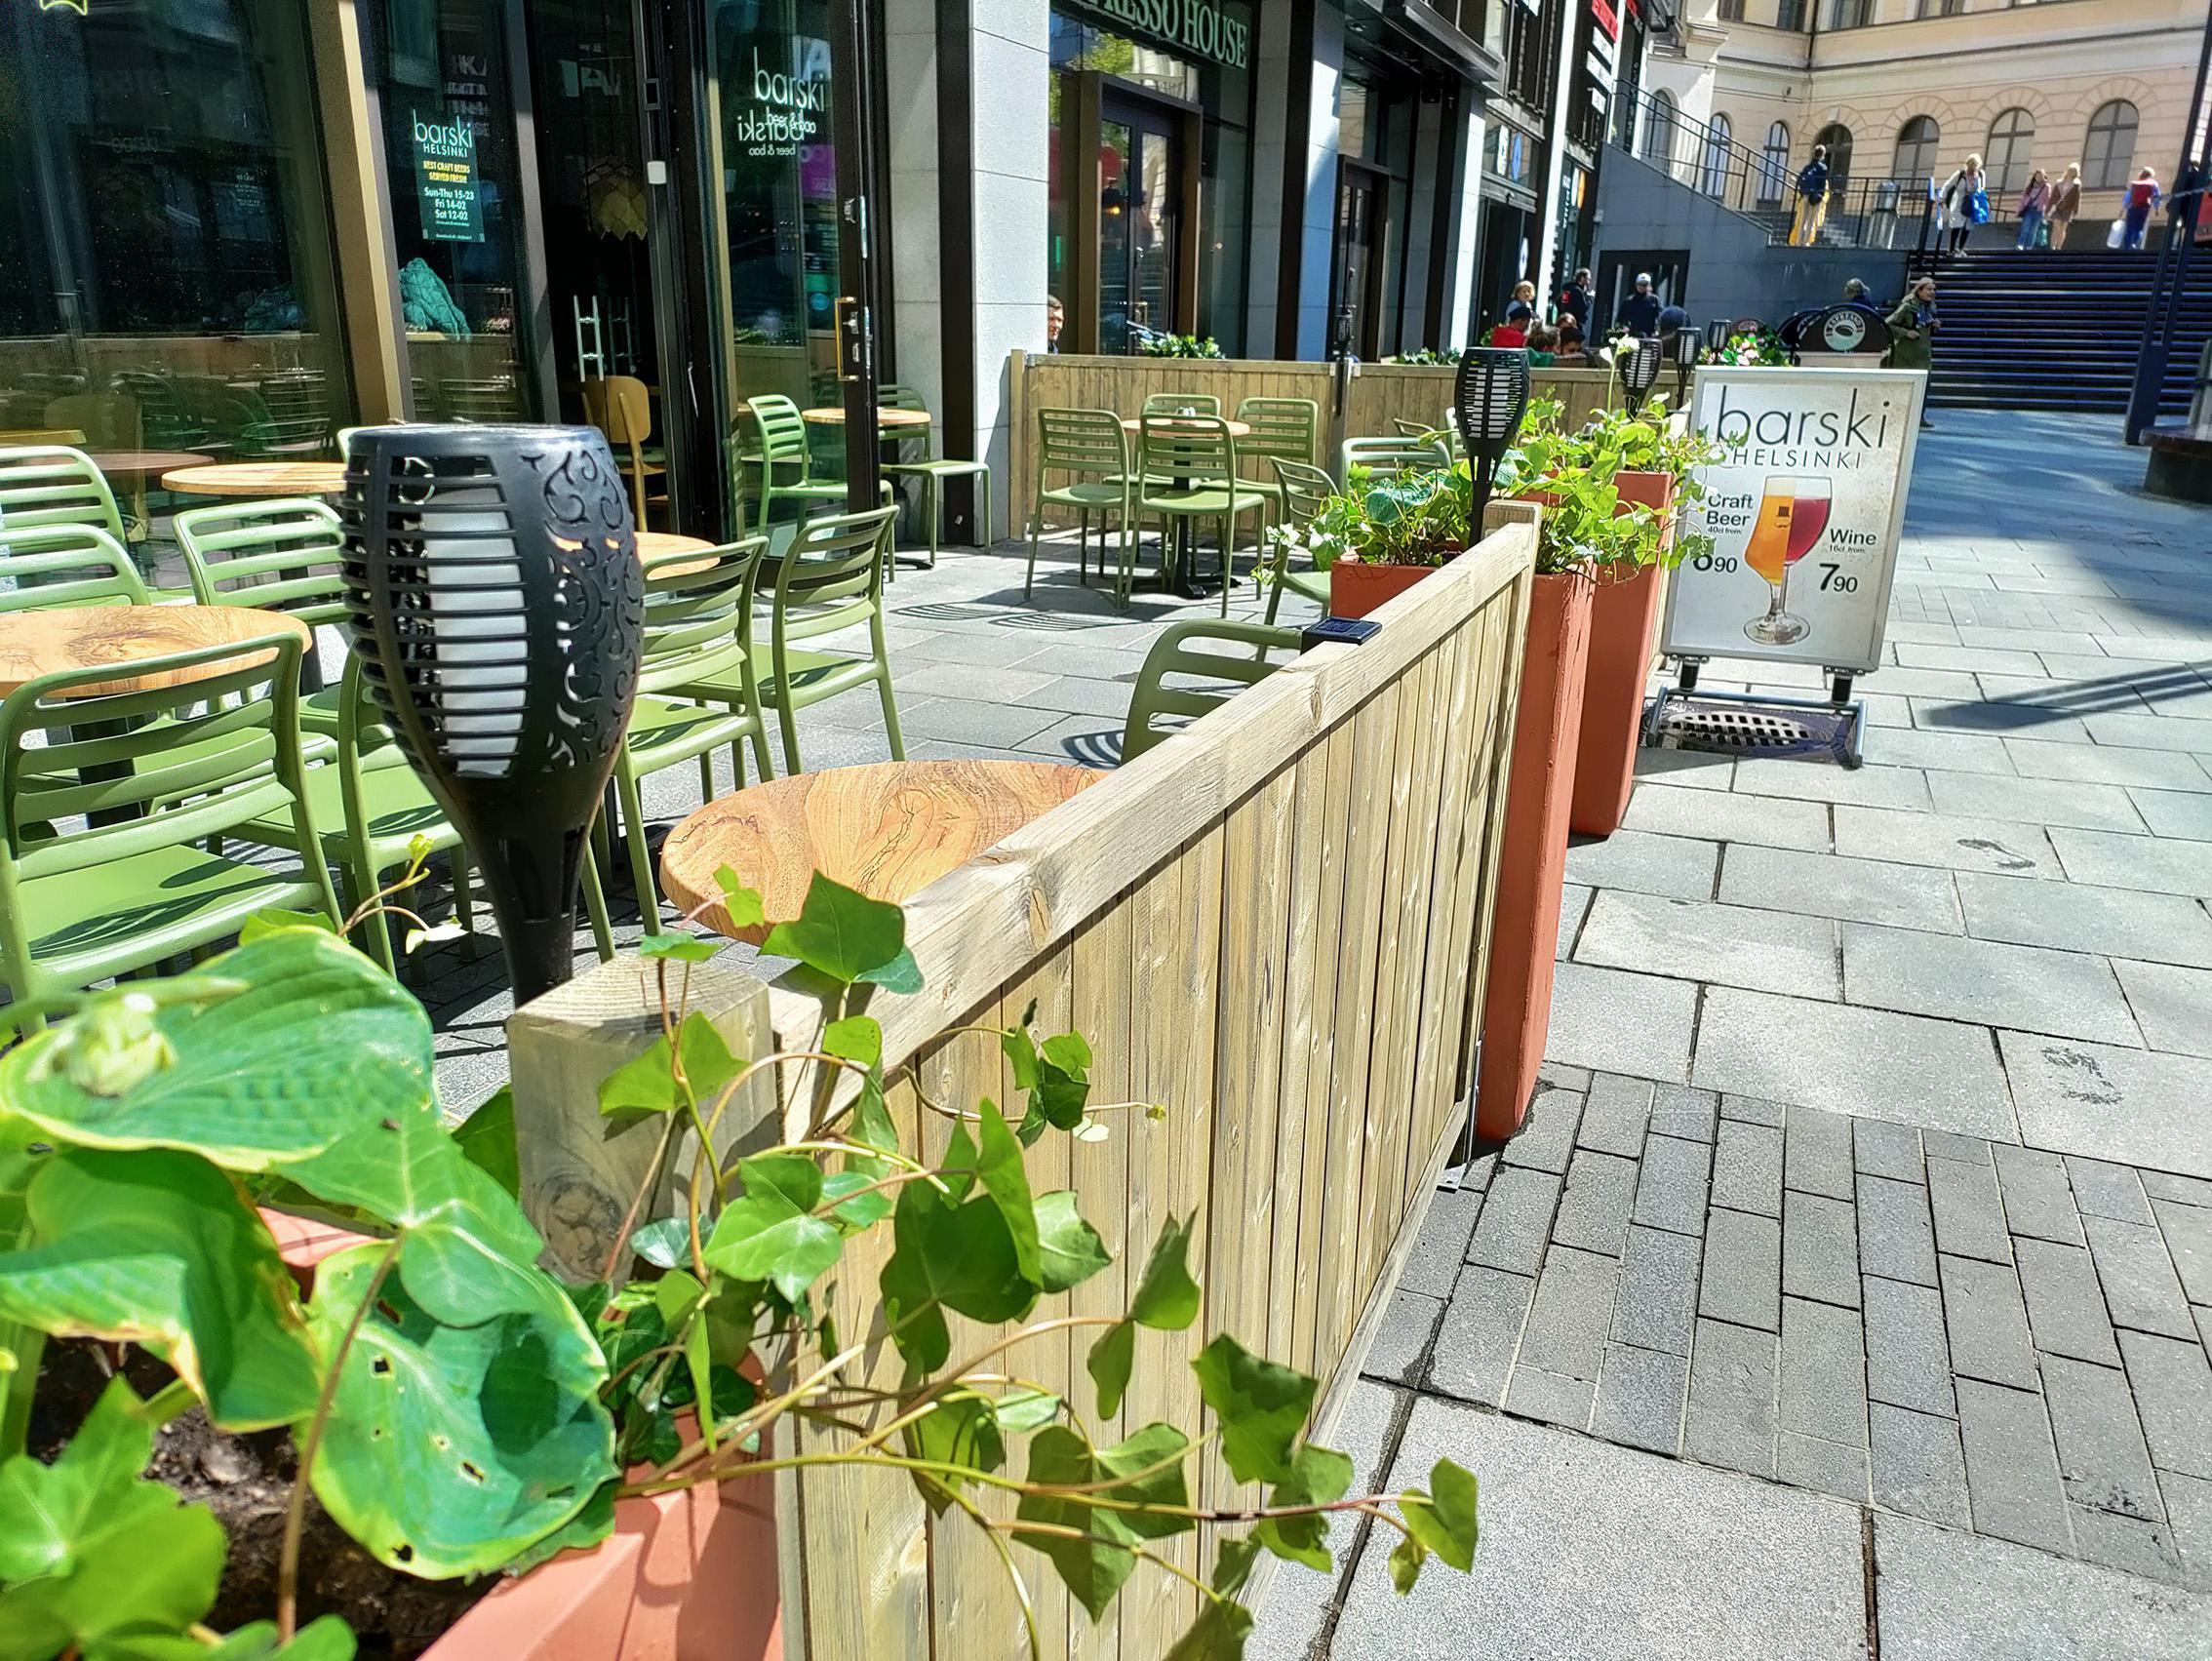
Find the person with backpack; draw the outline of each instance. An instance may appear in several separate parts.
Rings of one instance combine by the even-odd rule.
[[[1972,227],[1989,219],[1989,210],[1986,189],[1987,177],[1981,156],[1970,153],[1962,166],[1955,170],[1938,190],[1938,198],[1943,212],[1942,226],[1947,234],[1948,250],[1954,254],[1962,252]]]
[[[1826,218],[1831,179],[1827,146],[1815,144],[1809,163],[1798,174],[1796,182],[1797,210],[1789,240],[1791,246],[1813,246],[1817,242]]]
[[[1562,290],[1559,297],[1558,311],[1561,320],[1570,319],[1583,329],[1587,329],[1591,311],[1591,272],[1585,267],[1574,272],[1571,280]]]
[[[2143,249],[2149,218],[2158,204],[2160,193],[2153,171],[2147,167],[2140,170],[2136,178],[2128,187],[2124,198],[2122,218],[2123,232],[2121,247],[2129,252]]]

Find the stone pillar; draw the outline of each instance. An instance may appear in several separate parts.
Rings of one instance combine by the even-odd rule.
[[[1300,210],[1295,229],[1300,248],[1294,357],[1315,362],[1326,357],[1332,325],[1328,309],[1330,269],[1334,243],[1339,138],[1338,100],[1343,72],[1343,17],[1328,5],[1316,5],[1309,83],[1302,83],[1296,66],[1291,67],[1292,85],[1310,84],[1304,196],[1302,204],[1284,201],[1284,218]]]
[[[1446,247],[1445,287],[1439,345],[1463,346],[1475,343],[1480,298],[1476,292],[1480,269],[1482,165],[1486,129],[1481,104],[1469,98],[1454,136],[1463,148],[1455,179],[1456,200],[1452,212],[1452,235]]]
[[[897,379],[919,390],[934,412],[944,410],[945,376],[942,355],[940,173],[937,116],[937,39],[934,4],[929,0],[884,0],[886,53],[882,68],[889,169],[883,182],[889,227],[891,315],[878,325],[892,345]]]

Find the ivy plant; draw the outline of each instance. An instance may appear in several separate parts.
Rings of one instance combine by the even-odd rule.
[[[1071,1191],[1037,1192],[1024,1154],[1046,1135],[1133,1135],[1158,1106],[1091,1100],[1092,1051],[1079,1034],[994,1027],[1016,1099],[939,1103],[913,1085],[939,1150],[894,1123],[872,991],[920,988],[900,911],[817,876],[798,917],[775,925],[766,948],[801,959],[837,1006],[814,1050],[739,1058],[685,998],[688,968],[719,944],[677,933],[644,940],[660,991],[664,1036],[602,1086],[600,1107],[612,1124],[659,1124],[658,1157],[630,1206],[600,1284],[566,1288],[537,1267],[541,1243],[516,1201],[512,1100],[498,1096],[455,1137],[440,1123],[428,1020],[412,995],[332,932],[280,921],[188,975],[87,995],[75,1012],[0,1058],[0,1361],[12,1405],[0,1448],[0,1654],[36,1658],[348,1661],[354,1638],[335,1616],[298,1626],[296,1573],[306,1493],[380,1562],[430,1579],[517,1571],[608,1535],[618,1499],[793,1468],[874,1465],[909,1478],[931,1509],[982,1531],[1006,1565],[1036,1654],[1044,1645],[1014,1553],[1040,1556],[1095,1619],[1141,1568],[1192,1581],[1202,1602],[1174,1661],[1240,1657],[1253,1619],[1240,1597],[1260,1554],[1325,1565],[1330,1519],[1354,1511],[1398,1533],[1393,1577],[1404,1591],[1430,1556],[1466,1570],[1477,1543],[1474,1478],[1442,1461],[1424,1487],[1353,1497],[1351,1461],[1308,1437],[1317,1380],[1214,1333],[1194,1362],[1205,1425],[1151,1423],[1102,1446],[1072,1404],[1023,1379],[1022,1349],[1083,1333],[1100,1408],[1119,1410],[1138,1364],[1137,1329],[1187,1330],[1202,1313],[1188,1219],[1167,1220],[1119,1314],[1073,1314],[1064,1299],[1112,1261]],[[289,1429],[299,1454],[271,1619],[224,1637],[203,1627],[224,1562],[221,1526],[143,1475],[160,1425],[196,1405],[221,1430]],[[47,1335],[139,1346],[176,1374],[148,1401],[115,1381],[51,1465],[23,1453],[21,1404]],[[799,1135],[726,1158],[711,1152],[740,1088],[761,1074],[811,1088]],[[280,1204],[338,1219],[362,1235],[297,1291],[257,1205]],[[870,1337],[838,1329],[833,1293],[862,1239],[882,1240],[861,1325],[893,1344],[904,1370],[889,1386],[861,1376]],[[1190,1464],[1209,1446],[1265,1498],[1230,1509],[1194,1504]],[[1162,1542],[1202,1528],[1220,1533],[1212,1574],[1201,1581],[1161,1551]],[[678,1212],[647,1215],[686,1128],[693,1133]],[[725,871],[723,902],[734,918],[766,923],[759,897]],[[1010,1517],[977,1503],[986,1488],[1012,1495]]]
[[[1142,338],[1138,354],[1147,357],[1220,360],[1225,355],[1214,337],[1153,332]]]

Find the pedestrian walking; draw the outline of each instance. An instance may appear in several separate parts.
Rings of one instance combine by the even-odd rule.
[[[1854,277],[1847,280],[1843,288],[1841,303],[1872,316],[1882,316],[1881,310],[1873,300],[1867,284],[1861,279]]]
[[[2127,251],[2140,250],[2144,245],[2148,222],[2161,196],[2153,171],[2147,167],[2140,170],[2135,179],[2127,188],[2123,201],[2121,220],[2122,232],[2120,246]]]
[[[1562,290],[1559,298],[1558,311],[1562,321],[1569,319],[1585,330],[1588,326],[1591,310],[1591,271],[1587,268],[1579,268],[1574,273],[1570,281]]]
[[[1815,144],[1809,163],[1798,174],[1796,182],[1797,208],[1789,241],[1791,246],[1812,246],[1817,242],[1826,218],[1831,180],[1827,146]]]
[[[1923,276],[1916,282],[1886,319],[1891,338],[1886,364],[1888,368],[1929,370],[1932,366],[1932,340],[1939,324],[1935,303],[1936,286],[1934,278]],[[1933,427],[1922,407],[1921,427]]]
[[[1636,275],[1633,294],[1621,303],[1618,320],[1634,336],[1641,337],[1656,336],[1663,304],[1653,290],[1653,278],[1646,272]]]
[[[1982,158],[1977,154],[1970,154],[1962,165],[1951,175],[1938,191],[1949,252],[1956,254],[1962,251],[1972,226],[1988,221],[1990,212],[1986,188],[1987,178]]]
[[[2047,246],[2054,251],[2064,249],[2071,225],[2078,211],[2081,193],[2080,169],[2078,163],[2068,163],[2052,190],[2047,213]]]
[[[2046,171],[2035,168],[2018,202],[2017,217],[2021,226],[2015,247],[2021,251],[2032,251],[2042,245],[2046,229],[2046,219],[2053,192]]]

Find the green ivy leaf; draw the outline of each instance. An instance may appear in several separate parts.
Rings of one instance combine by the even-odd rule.
[[[1225,1332],[1211,1341],[1193,1363],[1204,1400],[1220,1420],[1223,1457],[1238,1481],[1284,1482],[1292,1477],[1292,1448],[1308,1415],[1317,1385],[1315,1378],[1252,1355]]]
[[[715,873],[715,879],[723,896],[723,906],[733,929],[741,930],[763,927],[767,922],[763,898],[759,891],[745,885],[731,866],[722,865]]]
[[[704,1014],[693,1010],[679,1025],[674,1046],[665,1036],[605,1079],[599,1088],[599,1107],[603,1116],[669,1113],[686,1106],[685,1094],[675,1079],[678,1058],[692,1100],[702,1108],[741,1070],[743,1064],[732,1055],[718,1031]]]
[[[1046,1293],[1060,1293],[1078,1285],[1111,1265],[1113,1258],[1095,1229],[1077,1212],[1078,1197],[1071,1189],[1043,1194],[1035,1203],[1035,1222],[1039,1233],[1041,1275],[1038,1285]]]
[[[1144,1540],[1167,1537],[1190,1529],[1193,1521],[1185,1517],[1101,1509],[1074,1494],[1025,1492],[1017,1509],[1017,1521],[1076,1529],[1092,1537],[1086,1539],[1017,1530],[1013,1537],[1050,1560],[1070,1591],[1096,1621],[1128,1578],[1137,1562],[1130,1548]],[[1057,1424],[1040,1431],[1031,1442],[1028,1482],[1045,1487],[1083,1488],[1095,1483],[1111,1483],[1096,1490],[1098,1497],[1170,1508],[1189,1505],[1181,1454],[1190,1443],[1173,1426],[1156,1422],[1110,1448],[1096,1450],[1075,1430]],[[1112,1483],[1119,1476],[1133,1480]]]
[[[672,960],[691,964],[709,961],[725,948],[727,941],[678,933],[648,933],[641,937],[636,948],[640,956],[647,959]]]
[[[275,1621],[258,1621],[236,1631],[210,1646],[189,1634],[133,1633],[85,1649],[85,1661],[354,1661],[356,1639],[341,1617],[329,1613],[301,1628],[289,1644],[282,1643]]]
[[[795,1300],[839,1259],[844,1238],[830,1221],[813,1215],[823,1197],[823,1174],[811,1157],[773,1153],[741,1161],[738,1167],[744,1193],[725,1208],[703,1252],[710,1265],[743,1281],[770,1281],[787,1299]]]
[[[205,1507],[184,1507],[174,1489],[138,1478],[152,1451],[152,1428],[138,1414],[138,1399],[120,1378],[112,1382],[52,1466],[20,1453],[0,1464],[0,1655],[43,1658],[73,1646],[87,1656],[116,1653],[105,1646],[110,1638],[139,1630],[175,1633],[201,1619],[215,1600],[226,1544],[222,1526]]]
[[[238,938],[241,945],[250,944],[289,929],[316,929],[334,936],[336,932],[331,920],[321,913],[270,907],[258,911],[249,916],[240,929]]]
[[[1223,1537],[1218,1540],[1216,1562],[1209,1582],[1215,1592],[1225,1597],[1235,1597],[1246,1583],[1261,1550],[1257,1539],[1248,1536]]]
[[[987,1096],[978,1102],[975,1173],[984,1190],[999,1206],[1014,1247],[1017,1270],[1031,1285],[1044,1285],[1039,1217],[1028,1180],[1021,1148],[996,1105]]]
[[[1478,1484],[1475,1476],[1451,1461],[1440,1459],[1433,1468],[1428,1494],[1413,1489],[1401,1496],[1401,1515],[1414,1537],[1445,1563],[1464,1572],[1471,1570],[1478,1540]]]
[[[643,1259],[656,1268],[669,1269],[689,1260],[691,1234],[689,1217],[678,1216],[653,1220],[634,1230],[630,1238],[630,1247]]]
[[[1109,1327],[1090,1349],[1086,1359],[1086,1368],[1095,1385],[1098,1412],[1103,1417],[1110,1417],[1120,1410],[1133,1368],[1135,1326],[1128,1321],[1122,1321]]]
[[[1199,1316],[1202,1304],[1201,1289],[1187,1268],[1187,1253],[1196,1212],[1181,1220],[1170,1216],[1162,1229],[1130,1303],[1128,1319],[1157,1330],[1186,1329]]]
[[[1351,1459],[1344,1454],[1307,1443],[1295,1451],[1290,1477],[1276,1485],[1266,1501],[1271,1509],[1333,1503],[1347,1492],[1355,1476]],[[1329,1518],[1324,1512],[1264,1520],[1255,1526],[1254,1539],[1274,1555],[1327,1573],[1335,1565],[1327,1547]]]
[[[863,1014],[844,1017],[823,1028],[820,1044],[824,1052],[856,1062],[864,1067],[873,1068],[880,1064],[882,1052],[882,1029],[875,1017]]]
[[[898,995],[914,995],[922,990],[924,981],[917,962],[908,948],[902,946],[889,962],[858,976],[860,982],[874,984]]]
[[[1243,1661],[1247,1641],[1254,1625],[1254,1617],[1245,1606],[1225,1599],[1210,1599],[1204,1602],[1194,1623],[1168,1651],[1165,1661]]]
[[[535,1305],[462,1326],[440,1323],[390,1276],[362,1323],[339,1370],[332,1413],[310,1477],[315,1493],[342,1528],[380,1562],[428,1579],[488,1572],[579,1515],[602,1484],[614,1477],[612,1423],[598,1398],[609,1373],[600,1347],[563,1291],[541,1276]],[[335,1355],[367,1291],[385,1247],[372,1243],[337,1253],[319,1265],[309,1309],[312,1336],[323,1354]]]
[[[941,1368],[949,1358],[949,1333],[941,1312],[945,1308],[988,1324],[1024,1315],[1035,1298],[1034,1286],[1021,1273],[1013,1240],[999,1203],[987,1194],[962,1201],[966,1183],[947,1178],[952,1194],[944,1197],[920,1180],[901,1186],[893,1219],[894,1249],[880,1275],[879,1287],[895,1329],[891,1335],[904,1359],[929,1373]],[[964,1130],[956,1130],[945,1160],[948,1172],[968,1143]]]
[[[874,980],[895,991],[917,990],[921,982],[904,945],[904,914],[898,906],[873,899],[818,872],[813,875],[799,920],[775,924],[761,948],[768,954],[793,957],[833,979],[848,984]],[[913,986],[895,986],[881,977],[888,971],[896,979],[912,973]]]
[[[253,1430],[290,1423],[313,1411],[320,1385],[294,1286],[270,1237],[229,1177],[196,1155],[166,1150],[119,1153],[75,1148],[41,1163],[24,1195],[32,1246],[0,1255],[0,1316],[55,1334],[141,1343],[176,1368],[224,1429]]]
[[[892,1206],[891,1194],[883,1190],[859,1194],[877,1179],[850,1168],[825,1176],[823,1184],[824,1200],[836,1203],[831,1215],[840,1223],[855,1231],[871,1227],[890,1214]],[[846,1196],[857,1193],[859,1197],[848,1200]]]
[[[487,1173],[510,1197],[519,1197],[520,1186],[519,1159],[515,1139],[514,1101],[511,1086],[502,1086],[452,1133],[464,1158]]]
[[[1395,1591],[1402,1597],[1411,1591],[1428,1557],[1428,1550],[1417,1537],[1407,1535],[1401,1538],[1389,1555],[1388,1563]]]
[[[1001,1429],[1010,1435],[1030,1435],[1057,1417],[1063,1403],[1062,1398],[1052,1393],[1029,1387],[1013,1387],[1002,1393],[996,1405]]]
[[[681,1269],[670,1269],[654,1285],[654,1303],[670,1334],[682,1333],[682,1354],[692,1389],[692,1401],[699,1405],[702,1433],[711,1445],[715,1441],[713,1364],[709,1330],[701,1310],[707,1290],[695,1277]]]
[[[934,1400],[928,1411],[904,1432],[909,1456],[986,1474],[995,1473],[1005,1465],[1005,1443],[995,1403],[985,1395],[964,1387],[950,1390]],[[948,1490],[969,1485],[973,1479],[948,1472],[915,1472],[917,1486],[933,1513],[940,1515],[953,1503]]]

